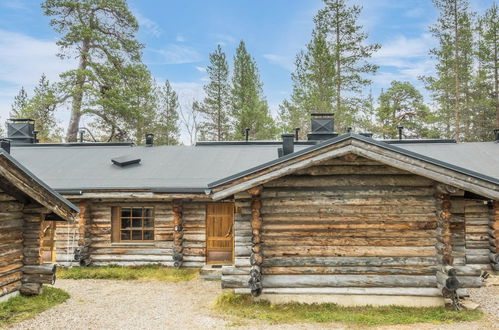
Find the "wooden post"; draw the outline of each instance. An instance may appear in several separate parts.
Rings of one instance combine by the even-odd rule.
[[[457,272],[452,266],[454,262],[454,259],[452,255],[452,234],[450,228],[450,221],[452,217],[451,208],[451,194],[456,193],[456,190],[452,187],[447,185],[437,184],[435,188],[436,192],[435,196],[436,198],[437,232],[437,241],[436,245],[437,255],[437,259],[439,264],[436,273],[437,287],[442,290],[442,294],[444,297],[452,300],[455,309],[460,309],[459,297],[458,297],[457,293],[460,283],[457,278]]]
[[[23,239],[23,256],[24,254],[23,262],[25,266],[39,266],[42,262],[43,229],[44,213],[27,212],[25,209],[24,214]],[[42,284],[41,282],[34,282],[29,274],[23,273],[22,281],[22,285],[20,289],[20,292],[25,295],[36,295],[41,292]]]
[[[173,255],[174,267],[179,268],[181,267],[183,259],[183,227],[182,204],[182,200],[173,200],[172,203],[174,232],[173,237],[174,238]]]
[[[251,195],[251,212],[252,216],[251,220],[252,238],[252,249],[250,257],[251,268],[250,273],[250,279],[248,283],[251,290],[251,294],[258,297],[261,293],[263,288],[262,283],[262,272],[261,268],[263,263],[262,236],[261,233],[263,221],[261,214],[262,203],[261,200],[261,194],[263,190],[263,186],[257,186],[246,191]]]
[[[490,205],[489,230],[489,248],[491,252],[490,255],[491,265],[494,270],[499,271],[499,201],[493,201]]]
[[[87,266],[91,263],[90,252],[90,248],[91,242],[89,226],[90,226],[90,206],[89,202],[82,202],[79,204],[80,214],[79,212],[78,234],[79,232],[78,241],[78,246],[79,262],[80,266]]]

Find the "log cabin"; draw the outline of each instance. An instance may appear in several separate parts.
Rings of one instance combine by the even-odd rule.
[[[440,305],[444,298],[466,293],[465,288],[481,286],[487,271],[498,270],[499,259],[499,131],[495,131],[496,141],[459,143],[453,140],[375,140],[371,134],[335,133],[332,115],[316,114],[312,119],[312,131],[304,141],[291,134],[283,134],[283,141],[198,142],[195,146],[155,146],[150,135],[143,147],[127,143],[86,143],[46,144],[13,142],[13,153],[19,161],[80,208],[79,222],[58,227],[56,231],[56,261],[62,265],[136,265],[152,263],[178,267],[221,267],[222,287],[277,301],[328,301],[346,304],[407,304],[417,306]]]
[[[0,156],[0,301],[4,301],[20,292],[27,295],[39,294],[44,283],[53,284],[55,280],[55,265],[51,263],[54,239],[50,237],[55,231],[56,223],[71,221],[78,212],[78,208],[68,201],[41,181],[13,158],[9,153],[9,141],[1,141]]]

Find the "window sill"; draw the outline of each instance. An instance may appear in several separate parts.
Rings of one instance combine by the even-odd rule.
[[[115,243],[111,243],[111,246],[153,246],[156,244],[153,242],[116,242]]]

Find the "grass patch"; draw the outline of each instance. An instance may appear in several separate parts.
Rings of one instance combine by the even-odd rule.
[[[62,303],[69,298],[69,294],[60,289],[46,286],[45,285],[42,292],[40,295],[36,296],[27,297],[19,295],[11,298],[4,302],[0,303],[0,328],[4,328],[12,324],[29,318],[54,306]]]
[[[184,281],[189,281],[195,279],[199,273],[199,269],[188,268],[178,269],[157,265],[145,265],[143,266],[132,266],[128,267],[118,266],[87,267],[59,268],[57,270],[57,277],[60,279],[73,279],[77,280],[82,279],[102,279],[125,280],[158,281],[169,281],[173,282]]]
[[[481,310],[467,310],[459,312],[442,307],[416,308],[395,306],[377,307],[344,307],[329,303],[319,304],[303,304],[297,303],[275,304],[263,300],[255,301],[248,295],[240,295],[228,292],[221,295],[216,301],[215,308],[221,312],[233,316],[249,319],[257,319],[275,323],[314,322],[321,323],[326,322],[338,322],[350,324],[370,326],[421,323],[448,323],[460,321],[472,321],[480,319],[482,315]]]

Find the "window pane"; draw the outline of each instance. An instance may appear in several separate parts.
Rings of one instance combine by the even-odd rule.
[[[153,219],[151,218],[145,218],[144,221],[144,228],[153,228]]]
[[[132,240],[142,240],[142,231],[140,230],[133,230],[132,233]]]
[[[135,228],[142,228],[142,219],[132,219],[132,227]]]
[[[129,228],[131,224],[131,220],[128,218],[122,218],[121,221],[121,227],[122,229],[127,228]]]
[[[132,217],[142,217],[142,208],[133,208],[132,211]]]
[[[122,208],[121,211],[121,217],[129,217],[131,214],[131,209],[129,208]]]
[[[152,217],[153,212],[151,211],[154,211],[150,208],[145,208],[144,211],[144,217]]]
[[[144,232],[144,240],[154,240],[154,231],[147,230],[145,231]]]
[[[126,230],[122,230],[121,233],[121,240],[130,240],[130,231]]]

